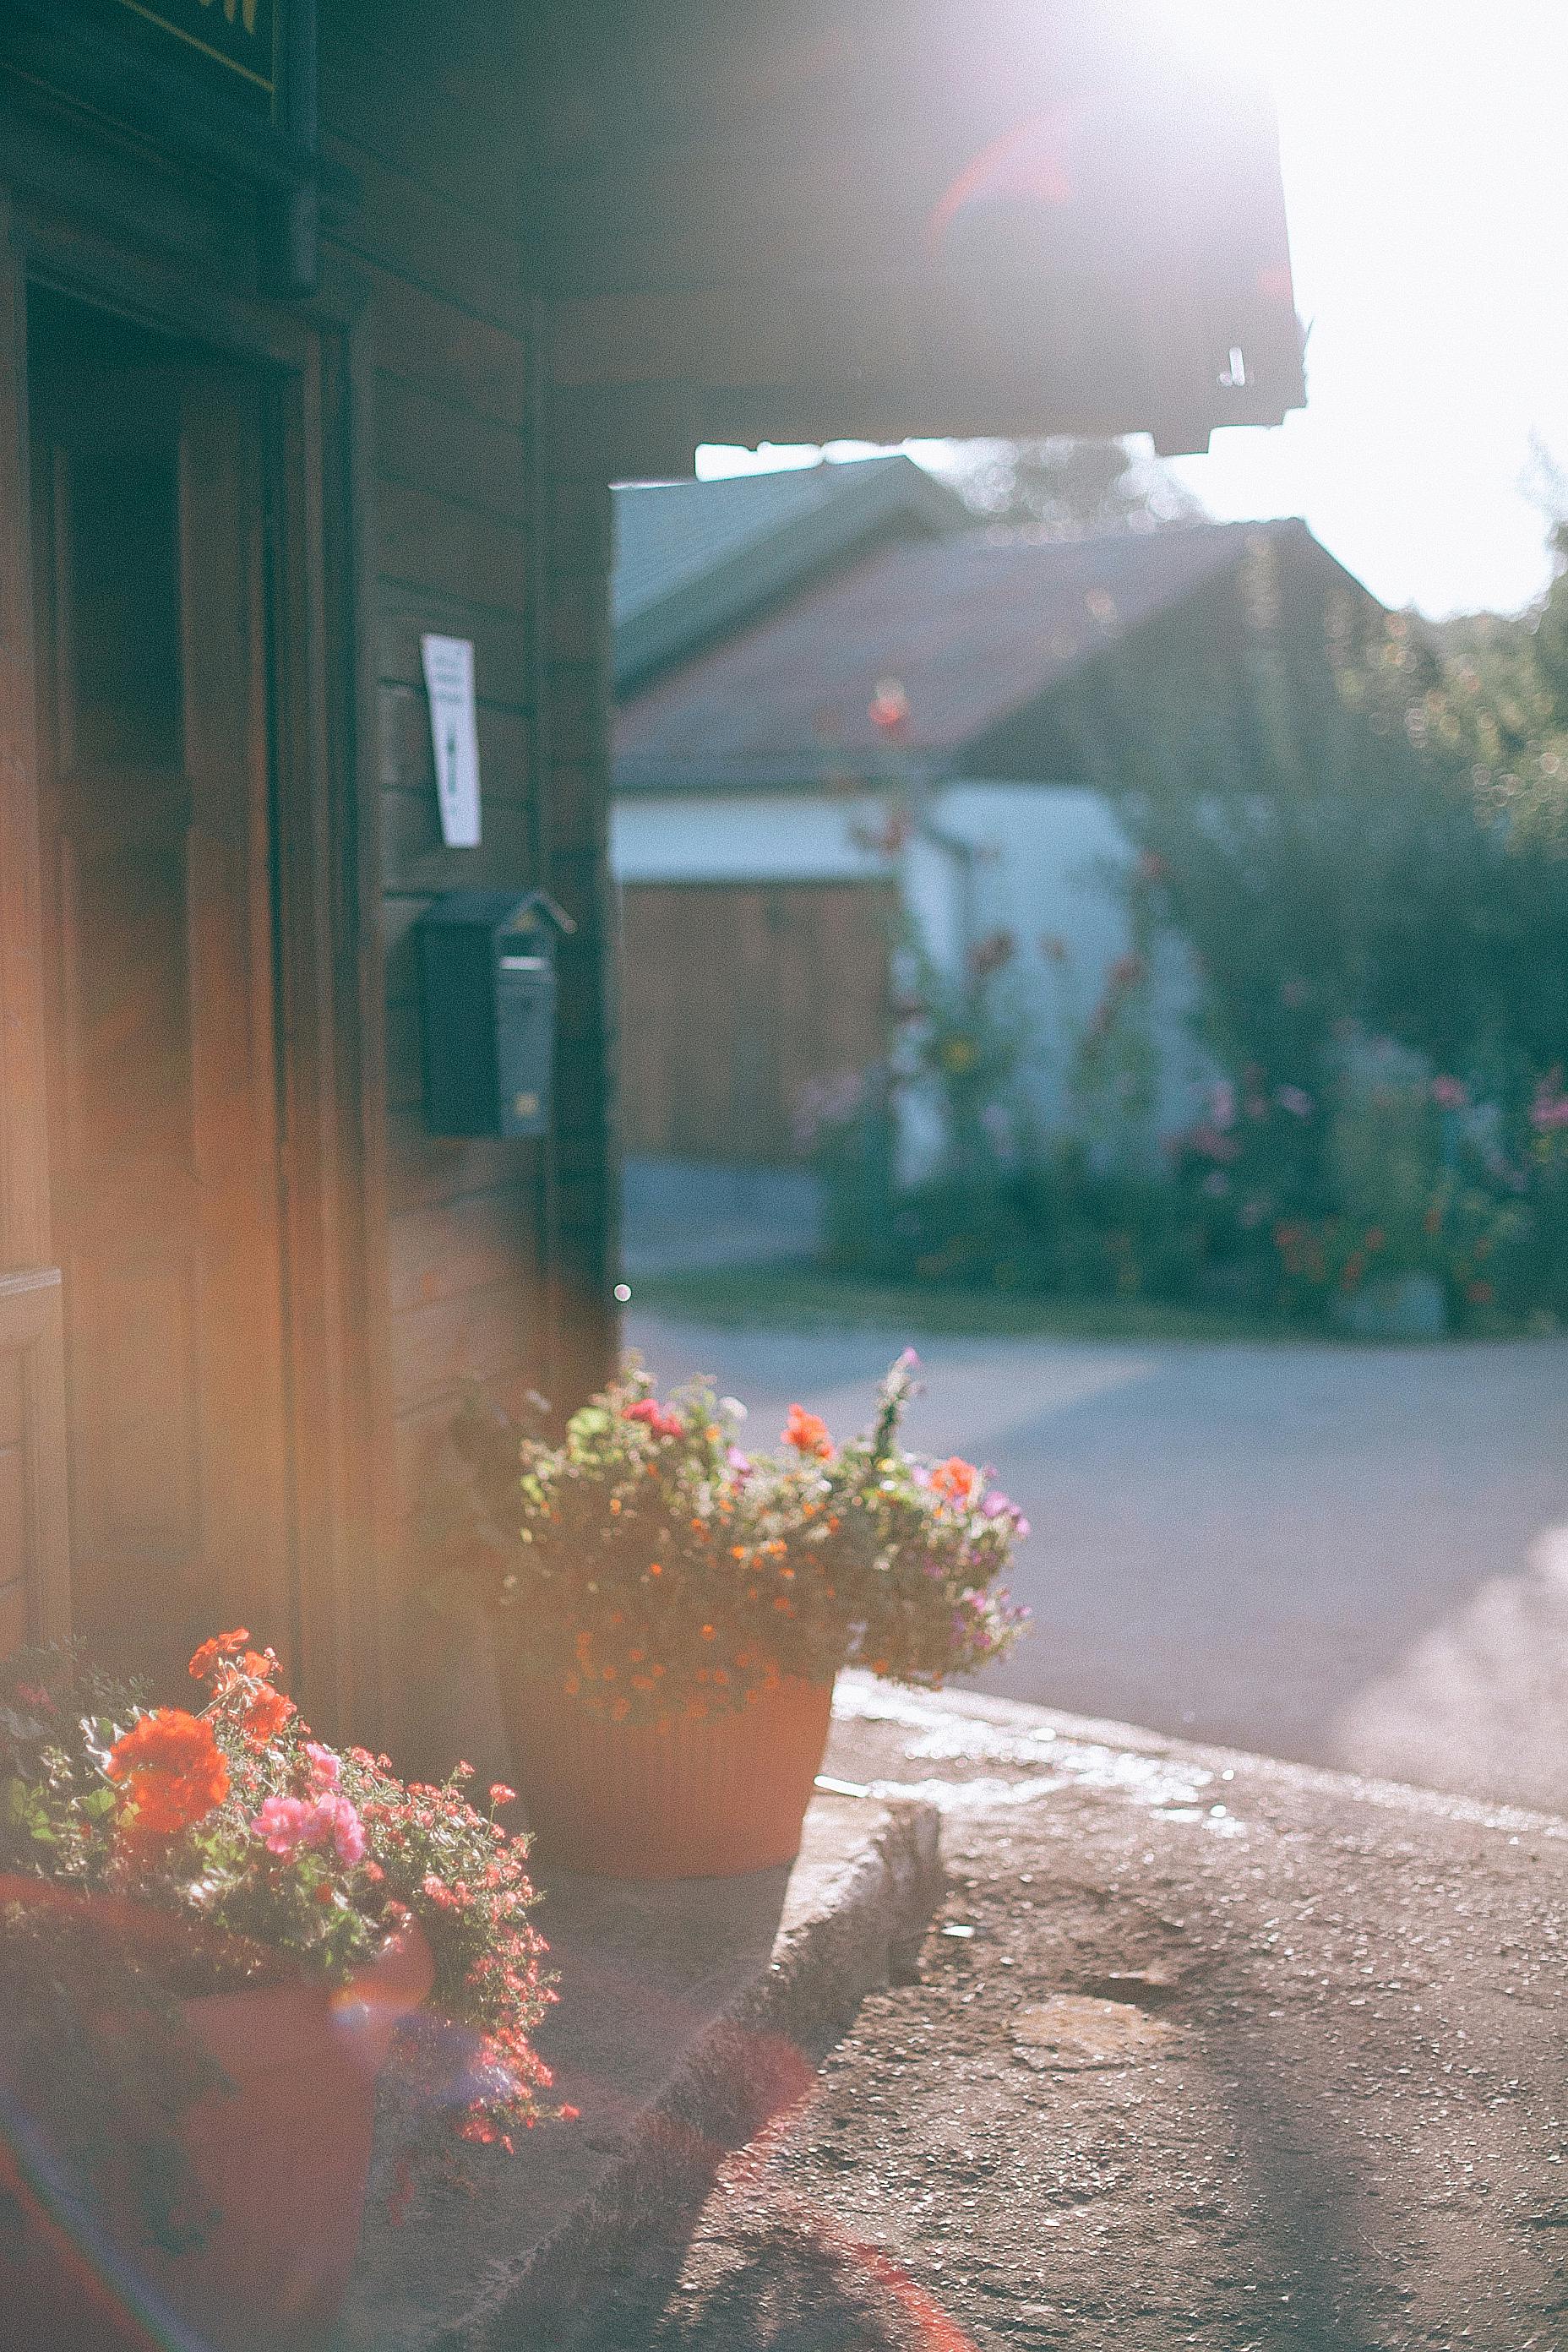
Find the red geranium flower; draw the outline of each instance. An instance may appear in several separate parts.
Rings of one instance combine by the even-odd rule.
[[[161,1708],[140,1719],[111,1749],[107,1766],[109,1776],[121,1786],[123,1801],[133,1815],[130,1826],[135,1835],[173,1837],[207,1815],[227,1795],[229,1771],[209,1725],[182,1709]]]
[[[294,1704],[281,1693],[264,1687],[247,1704],[241,1716],[241,1726],[247,1739],[258,1748],[267,1746],[295,1712]]]
[[[655,1434],[663,1437],[674,1437],[682,1434],[682,1424],[678,1415],[667,1410],[652,1398],[645,1398],[626,1408],[623,1417],[647,1424]]]

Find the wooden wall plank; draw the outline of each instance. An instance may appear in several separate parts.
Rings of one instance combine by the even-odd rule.
[[[516,331],[522,322],[525,302],[516,214],[479,212],[387,165],[370,145],[337,133],[322,142],[328,159],[347,175],[354,192],[351,202],[335,201],[329,189],[324,208],[328,230],[344,248],[416,281],[440,297],[460,301],[471,314]]]
[[[392,1220],[389,1252],[391,1300],[395,1313],[427,1305],[437,1300],[506,1283],[534,1257],[533,1203],[525,1186],[515,1186],[446,1201],[400,1213]]]
[[[457,1400],[467,1381],[489,1380],[526,1361],[537,1341],[538,1287],[520,1275],[512,1279],[404,1310],[391,1318],[394,1391],[399,1413],[445,1396]]]
[[[469,1195],[508,1187],[516,1188],[534,1183],[540,1146],[533,1142],[499,1139],[441,1139],[429,1135],[420,1108],[395,1110],[389,1121],[389,1195],[393,1214],[458,1201]]]
[[[482,508],[441,497],[402,481],[382,481],[376,503],[378,563],[382,577],[479,602],[493,609],[521,613],[524,607],[526,573],[523,535],[516,524]]]
[[[435,793],[396,792],[383,795],[382,820],[384,887],[401,893],[432,893],[463,889],[526,888],[532,854],[532,820],[530,809],[521,800],[489,796],[484,803],[481,845],[470,849],[448,849],[442,844]]]
[[[441,400],[393,374],[377,378],[376,457],[382,478],[405,481],[434,493],[467,502],[521,523],[528,506],[528,454],[523,434],[516,424],[498,422]]]
[[[323,257],[323,282],[330,296],[348,301],[368,286],[372,298],[369,310],[377,369],[454,405],[521,429],[528,410],[527,355],[521,337],[467,313],[461,307],[356,256],[344,257],[335,248]]]

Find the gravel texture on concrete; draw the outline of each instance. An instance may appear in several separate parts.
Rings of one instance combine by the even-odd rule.
[[[673,2179],[662,2229],[628,2234],[602,2297],[546,2342],[584,2352],[1556,2352],[1568,2339],[1568,2083],[1563,2030],[1568,1822],[1079,1721],[1005,1701],[912,1699],[847,1678],[828,1766],[847,1780],[916,1792],[941,1809],[950,1882],[942,1910],[905,1980],[871,1992],[807,2090],[747,2147]]]

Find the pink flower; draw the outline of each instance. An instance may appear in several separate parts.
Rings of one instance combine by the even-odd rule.
[[[341,1760],[336,1752],[318,1742],[307,1741],[304,1746],[304,1752],[309,1761],[310,1780],[313,1787],[320,1790],[336,1789],[341,1774]]]
[[[264,1838],[269,1852],[287,1858],[305,1841],[314,1808],[308,1800],[273,1795],[267,1798],[251,1825],[254,1833]]]
[[[1200,1123],[1191,1132],[1187,1139],[1189,1147],[1194,1152],[1217,1161],[1230,1161],[1239,1157],[1242,1148],[1241,1143],[1234,1137],[1207,1123]]]
[[[276,1796],[268,1797],[251,1825],[254,1832],[264,1838],[269,1851],[286,1859],[300,1850],[334,1850],[340,1862],[350,1867],[363,1860],[367,1849],[364,1830],[355,1807],[348,1798],[335,1792],[322,1795],[314,1800]]]
[[[1300,1087],[1289,1085],[1282,1085],[1276,1089],[1275,1099],[1279,1108],[1300,1118],[1306,1118],[1311,1116],[1315,1106],[1311,1096]]]
[[[1441,1108],[1447,1109],[1458,1109],[1465,1107],[1468,1100],[1468,1091],[1462,1082],[1452,1076],[1440,1075],[1433,1080],[1431,1091],[1434,1101]]]
[[[1222,1132],[1235,1126],[1237,1119],[1237,1095],[1234,1084],[1228,1078],[1215,1082],[1209,1090],[1210,1122],[1214,1129]]]
[[[339,1861],[349,1868],[364,1860],[368,1843],[361,1819],[351,1800],[338,1793],[320,1798],[314,1811],[311,1843],[325,1845],[329,1836]]]

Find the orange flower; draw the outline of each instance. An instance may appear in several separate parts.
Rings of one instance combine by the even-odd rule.
[[[940,1496],[956,1502],[966,1502],[972,1497],[979,1478],[977,1467],[960,1457],[954,1456],[933,1466],[930,1475],[931,1489]]]
[[[295,1713],[293,1703],[282,1694],[269,1688],[262,1688],[247,1704],[241,1716],[241,1725],[247,1738],[256,1748],[265,1748]]]
[[[830,1458],[834,1448],[825,1422],[796,1402],[790,1405],[783,1440],[805,1454],[823,1459]]]
[[[240,1671],[247,1675],[261,1681],[268,1681],[278,1669],[278,1660],[275,1653],[269,1650],[263,1654],[247,1648],[240,1661]]]
[[[226,1795],[229,1784],[228,1769],[208,1724],[179,1708],[159,1708],[138,1721],[111,1749],[107,1766],[109,1776],[121,1786],[122,1801],[131,1812],[130,1831],[140,1836],[174,1836],[206,1816]]]

